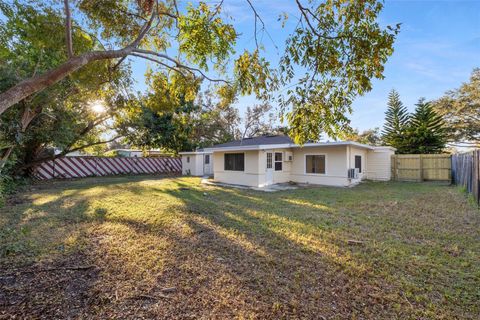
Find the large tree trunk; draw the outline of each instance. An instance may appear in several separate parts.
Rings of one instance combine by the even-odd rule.
[[[101,60],[111,59],[124,57],[130,54],[134,48],[130,46],[119,50],[97,51],[89,52],[70,59],[58,67],[44,74],[27,79],[21,82],[4,92],[0,94],[0,115],[1,115],[12,106],[29,96],[46,88],[62,80],[70,74],[91,62]]]

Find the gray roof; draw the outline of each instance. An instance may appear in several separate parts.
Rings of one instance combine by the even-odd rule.
[[[284,135],[269,135],[267,136],[261,136],[250,138],[246,138],[242,140],[237,140],[221,144],[218,144],[211,147],[212,148],[234,147],[239,146],[247,146],[264,145],[285,144],[294,143],[288,136]]]

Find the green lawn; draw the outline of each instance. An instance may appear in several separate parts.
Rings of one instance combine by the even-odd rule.
[[[426,183],[366,183],[350,189],[322,187],[269,193],[201,185],[198,178],[113,177],[100,179],[96,178],[37,185],[11,199],[0,212],[0,316],[59,318],[225,318],[386,319],[478,319],[480,314],[480,213],[456,187]],[[347,240],[357,240],[363,243],[349,244]]]

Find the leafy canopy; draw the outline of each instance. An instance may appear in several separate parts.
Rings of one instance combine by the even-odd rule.
[[[332,137],[341,136],[349,127],[348,115],[354,98],[372,89],[371,78],[383,78],[384,63],[393,52],[393,44],[400,25],[383,27],[377,22],[384,2],[375,0],[352,1],[348,0],[295,1],[298,11],[293,33],[288,35],[279,66],[273,66],[265,58],[259,32],[266,32],[265,23],[251,0],[243,4],[249,8],[255,24],[255,49],[245,48],[236,56],[235,48],[240,36],[230,18],[222,14],[226,5],[223,1],[211,4],[206,2],[188,3],[172,0],[155,1],[149,0],[82,0],[70,3],[71,8],[73,57],[68,55],[65,43],[65,27],[62,33],[61,28],[65,15],[62,3],[16,0],[12,10],[7,2],[0,0],[0,7],[7,20],[0,22],[3,61],[10,62],[3,56],[13,54],[14,46],[20,55],[27,51],[21,50],[16,29],[22,22],[38,39],[27,44],[40,54],[43,49],[45,54],[55,53],[55,62],[38,71],[47,78],[34,78],[28,73],[22,75],[19,80],[31,80],[39,87],[17,82],[8,92],[9,102],[2,104],[2,111],[23,96],[21,92],[34,92],[43,90],[59,80],[49,81],[50,74],[45,72],[55,70],[63,73],[57,79],[64,79],[73,72],[63,65],[81,54],[93,77],[97,76],[98,64],[111,70],[129,61],[126,57],[155,62],[158,82],[166,78],[171,79],[171,73],[177,73],[178,78],[171,85],[192,85],[191,92],[198,94],[205,89],[209,81],[223,106],[230,104],[240,95],[254,94],[257,99],[278,102],[281,108],[281,117],[287,120],[294,138],[297,143],[319,139],[321,133],[325,133]],[[20,13],[21,19],[12,19],[11,11]],[[185,102],[192,101],[190,96],[184,96]],[[170,108],[178,108],[178,100]],[[64,50],[55,50],[60,46],[65,45]],[[53,16],[54,23],[46,20]],[[283,26],[288,16],[284,14]],[[77,59],[75,63],[84,63]]]
[[[447,126],[447,130],[448,140],[454,144],[466,146],[480,146],[480,68],[475,68],[472,72],[469,82],[463,83],[459,88],[449,91],[441,98],[433,102],[434,109],[441,115]]]
[[[407,109],[400,100],[400,96],[398,92],[393,90],[389,93],[388,102],[388,107],[385,113],[385,123],[382,132],[382,139],[385,144],[396,148],[398,153],[405,153],[407,132],[410,124],[410,116]]]
[[[447,140],[447,127],[440,114],[437,113],[430,102],[426,102],[423,98],[418,101],[415,111],[411,114],[408,113],[406,107],[401,103],[399,95],[394,89],[389,94],[388,108],[386,115],[382,138],[384,144],[397,148],[397,153],[406,154],[441,153],[445,147]]]
[[[126,65],[112,70],[108,61],[97,61],[74,73],[62,81],[50,86],[46,89],[21,101],[0,116],[0,128],[0,158],[2,166],[9,159],[8,169],[15,171],[39,160],[52,156],[51,149],[56,147],[66,151],[81,147],[93,146],[103,141],[102,136],[108,129],[107,120],[120,111],[113,102],[123,89],[130,86],[130,73]],[[0,32],[0,75],[0,93],[25,77],[42,73],[58,65],[65,58],[64,31],[64,18],[60,12],[42,4],[37,7],[16,2],[11,6],[7,6],[2,1],[0,9],[6,18],[5,23],[0,24],[4,33]],[[87,51],[96,48],[95,41],[80,28],[73,28],[73,36],[77,50]],[[97,100],[103,101],[106,111],[100,115],[92,109],[92,103]]]
[[[355,97],[371,90],[371,78],[383,79],[384,63],[393,52],[393,43],[400,26],[383,28],[377,23],[377,18],[383,7],[382,2],[369,0],[363,1],[327,0],[319,3],[313,0],[307,7],[297,1],[301,16],[298,26],[287,40],[285,53],[281,61],[280,71],[282,85],[297,81],[297,85],[290,89],[279,99],[283,110],[290,110],[286,115],[296,142],[304,142],[308,140],[317,140],[322,131],[334,138],[345,132],[349,125],[348,115],[351,111],[351,103]],[[296,71],[300,67],[306,73],[298,78]]]
[[[435,112],[431,103],[427,102],[423,99],[420,99],[416,106],[415,112],[412,114],[411,123],[409,127],[409,132],[408,136],[409,140],[409,149],[406,151],[413,154],[434,153],[440,153],[445,148],[446,140],[446,135],[445,124],[441,116]]]

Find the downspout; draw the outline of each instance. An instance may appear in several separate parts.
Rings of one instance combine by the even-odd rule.
[[[351,178],[348,177],[348,173],[350,168],[350,154],[351,150],[350,149],[350,145],[347,145],[346,148],[347,148],[346,150],[347,158],[346,162],[347,166],[347,176],[349,184],[351,182]]]

